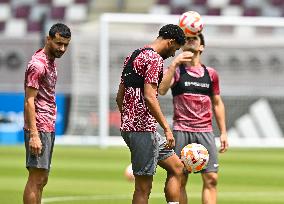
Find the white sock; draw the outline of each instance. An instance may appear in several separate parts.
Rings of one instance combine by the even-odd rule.
[[[179,202],[168,202],[168,204],[179,204]]]

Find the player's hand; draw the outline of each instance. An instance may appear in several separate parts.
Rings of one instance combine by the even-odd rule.
[[[38,133],[37,132],[35,133],[31,133],[30,136],[29,142],[29,146],[31,153],[37,156],[37,155],[41,154],[42,146],[42,144]]]
[[[164,134],[165,134],[167,140],[166,147],[166,148],[170,149],[174,148],[175,144],[175,140],[173,136],[173,134],[171,130],[164,130]]]
[[[222,133],[220,136],[220,148],[219,152],[222,153],[226,152],[228,148],[228,140],[227,133]]]
[[[181,64],[189,62],[193,61],[192,60],[193,55],[195,54],[189,51],[185,51],[181,53],[173,60],[174,61],[172,63],[176,66],[174,67],[178,67]]]

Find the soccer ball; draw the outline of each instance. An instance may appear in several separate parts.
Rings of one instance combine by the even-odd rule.
[[[197,172],[202,170],[207,164],[209,160],[209,154],[207,150],[203,145],[195,143],[191,143],[193,144],[189,144],[182,149],[181,154],[181,159],[184,164],[186,168],[190,173],[193,172]]]
[[[180,28],[182,28],[186,36],[187,35],[196,35],[200,33],[203,29],[204,24],[202,19],[199,13],[195,11],[187,11],[180,16],[178,24]]]
[[[132,164],[130,164],[126,167],[125,172],[124,174],[126,178],[128,181],[134,181],[135,179],[134,174],[133,176]]]

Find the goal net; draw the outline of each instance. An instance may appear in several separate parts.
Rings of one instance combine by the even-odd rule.
[[[202,54],[202,62],[206,65],[215,68],[219,73],[222,97],[226,106],[227,126],[231,146],[284,146],[283,138],[284,120],[284,105],[283,101],[284,95],[283,89],[284,85],[284,60],[282,56],[284,45],[284,18],[203,16],[205,27],[203,31],[206,45],[205,50]],[[129,54],[135,49],[152,42],[156,37],[161,26],[170,23],[176,24],[179,16],[171,15],[131,14],[110,14],[101,15],[99,21],[89,22],[75,28],[75,33],[72,42],[72,92],[69,116],[69,121],[66,135],[60,139],[57,143],[70,144],[93,144],[103,146],[124,144],[120,136],[120,116],[115,101],[124,59]],[[162,109],[170,123],[172,120],[172,98],[170,92],[165,96],[159,96]],[[219,133],[214,122],[215,134],[217,137]],[[172,59],[167,59],[164,66],[166,67]]]

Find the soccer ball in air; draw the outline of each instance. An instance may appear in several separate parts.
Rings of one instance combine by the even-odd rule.
[[[199,13],[195,11],[187,11],[180,16],[178,24],[180,28],[182,28],[186,36],[189,35],[196,35],[200,33],[203,29],[204,24],[202,19]]]
[[[193,144],[189,144],[182,149],[181,154],[181,159],[184,164],[186,168],[189,172],[197,172],[202,170],[207,164],[209,160],[209,154],[207,150],[203,145],[195,143],[191,143]]]
[[[134,174],[133,176],[132,164],[130,164],[126,167],[125,172],[124,174],[126,178],[128,181],[134,181],[135,179]]]

